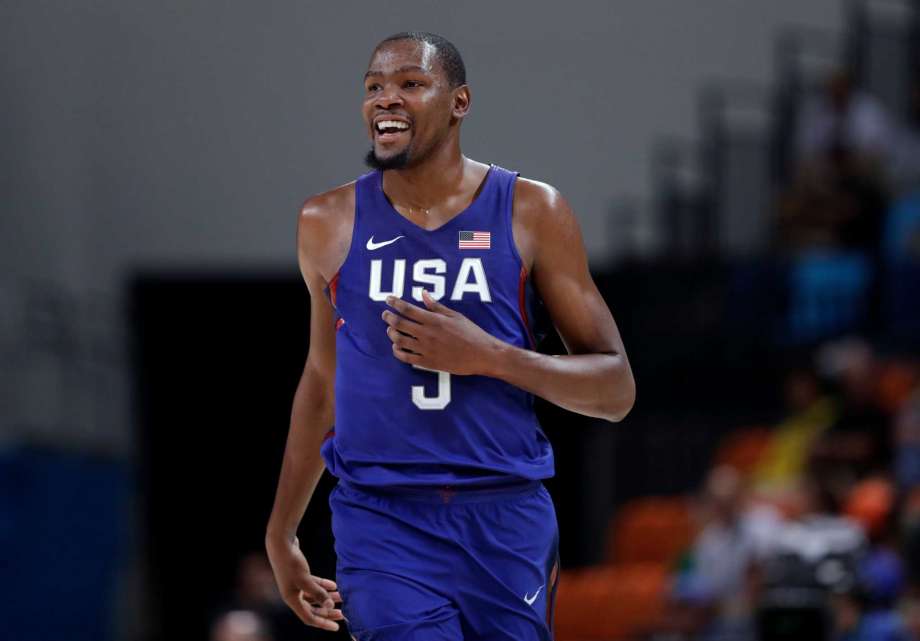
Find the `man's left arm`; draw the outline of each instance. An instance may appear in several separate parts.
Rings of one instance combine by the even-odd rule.
[[[395,298],[387,301],[399,314],[386,310],[383,315],[396,357],[404,362],[458,374],[479,374],[498,378],[571,411],[612,421],[619,421],[631,410],[635,397],[635,384],[616,323],[590,275],[584,244],[577,221],[569,205],[556,190],[548,186],[530,182],[531,187],[517,192],[515,198],[527,199],[515,205],[515,216],[521,209],[527,234],[526,243],[532,258],[533,281],[568,352],[564,355],[547,355],[513,346],[487,333],[461,314],[423,294],[424,309]]]
[[[590,274],[584,243],[577,220],[570,206],[556,190],[547,185],[531,184],[528,196],[531,202],[524,204],[532,210],[526,222],[531,240],[533,259],[531,277],[567,350],[567,355],[549,355],[510,346],[504,343],[491,363],[493,370],[490,374],[571,411],[612,421],[622,420],[634,405],[635,383],[620,334],[612,314],[599,292]]]

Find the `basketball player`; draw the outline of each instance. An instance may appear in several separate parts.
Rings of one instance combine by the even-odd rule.
[[[614,421],[622,419],[634,404],[634,382],[614,320],[592,281],[578,224],[566,201],[550,186],[463,156],[459,132],[472,100],[457,48],[440,36],[412,32],[389,37],[375,48],[364,81],[363,116],[373,145],[367,160],[375,171],[306,201],[299,217],[298,260],[311,297],[310,348],[294,400],[290,428],[276,498],[266,534],[266,546],[283,598],[306,624],[333,631],[344,617],[357,641],[551,640],[551,617],[558,566],[556,521],[552,501],[540,481],[553,475],[552,449],[534,417],[534,394],[574,412]],[[330,498],[337,558],[336,582],[312,575],[294,534],[325,466],[339,480]],[[538,295],[570,354],[555,356],[536,353],[531,323]]]

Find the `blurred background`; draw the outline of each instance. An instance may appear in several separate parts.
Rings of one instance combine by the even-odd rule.
[[[547,482],[558,508],[563,568],[555,621],[558,640],[920,639],[920,7],[908,0],[659,0],[558,2],[370,3],[13,0],[0,5],[0,186],[0,639],[280,641],[338,637],[305,628],[280,604],[262,546],[288,426],[290,404],[308,347],[309,300],[295,264],[295,217],[304,198],[361,175],[367,143],[360,117],[361,79],[372,48],[383,37],[409,28],[439,32],[459,46],[467,65],[474,106],[463,127],[464,153],[557,186],[579,214],[596,281],[618,321],[637,378],[638,404],[622,424],[598,422],[540,404],[541,421],[556,450],[557,477]],[[300,541],[317,575],[335,573],[326,496],[333,480],[326,476],[302,525]],[[539,349],[558,354],[563,346],[552,336]]]

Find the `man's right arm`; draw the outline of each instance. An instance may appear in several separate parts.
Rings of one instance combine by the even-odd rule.
[[[324,463],[320,455],[321,444],[334,423],[335,330],[333,309],[323,290],[326,284],[322,271],[329,240],[328,212],[321,198],[308,201],[301,212],[298,224],[298,260],[311,300],[309,353],[294,397],[288,434],[280,476],[265,539],[266,548],[281,594],[285,601],[306,624],[330,630],[338,629],[337,621],[343,618],[340,610],[334,608],[334,601],[340,601],[334,581],[312,575],[296,539],[296,531],[324,469]]]

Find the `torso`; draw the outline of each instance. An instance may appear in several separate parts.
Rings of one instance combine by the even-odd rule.
[[[336,337],[335,434],[322,448],[328,468],[336,476],[363,485],[478,485],[544,478],[552,475],[552,451],[534,416],[532,395],[498,379],[481,376],[455,376],[416,369],[394,358],[381,315],[388,294],[420,306],[422,288],[506,343],[530,350],[536,345],[530,323],[536,296],[527,274],[533,259],[521,253],[529,244],[515,241],[529,238],[526,213],[518,217],[518,180],[515,173],[493,166],[466,197],[454,199],[455,212],[443,207],[427,216],[424,227],[395,207],[386,194],[385,175],[374,171],[339,189],[340,217],[330,223],[335,230],[319,264],[335,314]]]

